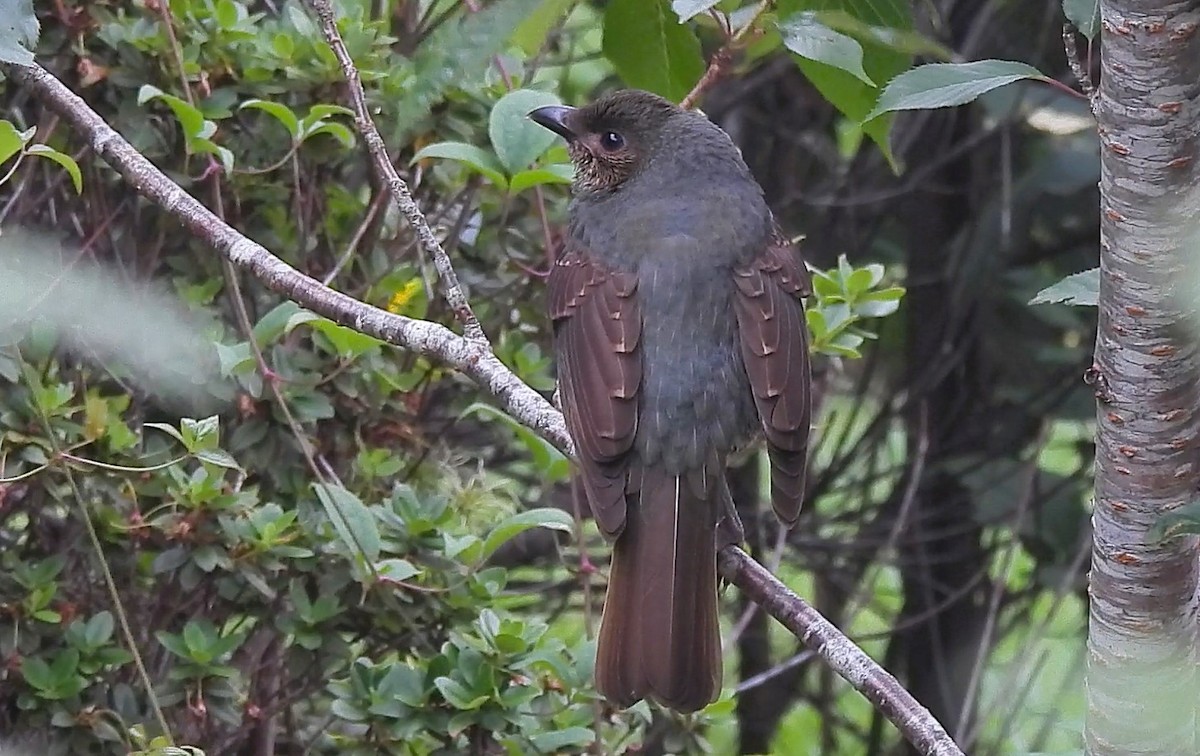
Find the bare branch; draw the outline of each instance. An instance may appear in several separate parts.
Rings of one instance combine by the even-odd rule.
[[[354,112],[357,129],[363,137],[375,169],[388,187],[397,206],[414,230],[421,244],[431,257],[437,270],[443,295],[463,327],[465,337],[487,345],[488,341],[463,291],[447,254],[426,220],[405,182],[399,175],[388,156],[386,146],[368,112],[360,76],[337,30],[334,12],[328,0],[307,0],[319,19],[323,33],[340,65],[347,82],[347,96]]]
[[[451,366],[474,381],[509,414],[570,456],[574,450],[561,413],[507,368],[492,351],[485,339],[459,336],[440,324],[394,315],[332,289],[293,268],[221,220],[151,164],[75,94],[42,67],[9,65],[3,70],[86,137],[96,153],[117,170],[139,193],[153,201],[234,265],[250,273],[270,289],[332,321]],[[722,574],[815,651],[839,674],[878,707],[909,741],[931,756],[963,756],[938,722],[889,675],[822,616],[738,547],[725,547],[718,558]],[[430,230],[401,180],[402,196],[420,223],[413,226]]]
[[[907,740],[927,756],[963,756],[962,752],[928,710],[914,699],[895,678],[881,667],[816,610],[743,551],[733,547],[727,547],[718,555],[721,573],[823,659],[836,672],[860,692],[901,731]]]

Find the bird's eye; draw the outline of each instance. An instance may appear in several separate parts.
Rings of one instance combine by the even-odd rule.
[[[625,142],[624,138],[619,134],[612,131],[608,131],[601,135],[600,139],[600,143],[603,148],[607,150],[612,151],[619,149],[624,146]]]

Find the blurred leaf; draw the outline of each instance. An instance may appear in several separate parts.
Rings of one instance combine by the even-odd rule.
[[[851,74],[868,85],[876,86],[863,69],[863,49],[857,41],[830,28],[818,20],[814,12],[803,12],[792,16],[778,25],[785,46],[794,53],[806,59],[824,63]]]
[[[502,166],[498,162],[495,156],[480,147],[460,142],[439,142],[422,147],[413,157],[411,163],[430,158],[438,158],[451,159],[465,164],[487,177],[494,184],[502,189],[507,187],[507,180],[504,175]]]
[[[536,90],[518,89],[504,95],[492,108],[488,125],[489,137],[498,158],[511,175],[526,168],[552,145],[558,137],[552,132],[530,121],[526,115],[533,109],[547,105],[561,104],[559,98],[553,94]]]
[[[569,164],[555,164],[542,168],[523,171],[515,174],[511,180],[510,191],[515,194],[534,186],[557,183],[568,184],[574,180],[574,167]]]
[[[863,48],[863,70],[872,82],[886,82],[910,67],[912,55],[881,42],[879,33],[862,34],[861,29],[889,29],[908,33],[913,27],[911,5],[905,0],[779,0],[778,17],[785,20],[802,11],[843,14],[841,31],[855,37]],[[843,70],[825,63],[797,56],[795,60],[804,75],[830,103],[848,118],[862,123],[880,95],[878,88]],[[892,117],[885,117],[861,124],[863,131],[879,148],[894,170],[899,171],[889,140]],[[857,29],[850,29],[846,17],[863,25]]]
[[[568,533],[572,531],[574,522],[572,516],[562,510],[550,508],[541,508],[525,511],[509,517],[494,528],[485,539],[481,558],[486,559],[505,543],[520,533],[536,527],[543,527]]]
[[[1200,500],[1192,500],[1186,504],[1160,517],[1148,531],[1147,537],[1150,542],[1160,542],[1181,535],[1200,534]]]
[[[595,734],[589,729],[576,726],[554,731],[550,731],[537,734],[531,740],[536,749],[540,752],[560,752],[572,746],[585,746],[595,740]]]
[[[815,11],[815,19],[832,29],[851,36],[861,41],[870,42],[904,55],[932,57],[947,62],[952,61],[954,57],[953,50],[918,32],[903,28],[869,24],[842,9]]]
[[[705,65],[699,42],[690,27],[681,24],[665,0],[612,0],[606,8],[603,23],[603,51],[627,85],[653,92],[673,101],[679,101],[687,94],[704,73]]]
[[[300,121],[290,108],[280,103],[259,99],[250,99],[240,104],[239,109],[256,109],[264,111],[280,122],[288,132],[294,141],[298,139],[300,132]]]
[[[1100,29],[1100,9],[1098,0],[1062,0],[1062,6],[1065,17],[1090,41],[1094,40]]]
[[[39,35],[39,23],[34,12],[32,0],[0,0],[0,62],[30,65],[34,63],[34,56],[31,51],[36,48]]]
[[[396,106],[396,129],[403,133],[416,126],[446,94],[448,90],[481,80],[494,55],[501,52],[518,27],[536,11],[544,0],[500,0],[488,4],[479,11],[464,14],[459,21],[444,23],[421,44],[413,59],[404,98]]]
[[[409,561],[404,559],[393,558],[383,560],[376,565],[380,578],[387,580],[398,581],[403,581],[420,574],[422,572]]]
[[[1036,69],[1019,61],[983,60],[964,64],[936,63],[923,65],[899,75],[887,85],[874,108],[864,120],[870,120],[890,111],[951,107],[971,102],[985,93],[1020,80],[1047,78]]]
[[[35,131],[31,129],[27,131],[28,137],[18,131],[12,123],[6,120],[0,120],[0,165],[21,151],[23,147],[32,136]]]
[[[381,548],[380,534],[370,509],[354,494],[341,486],[314,482],[313,487],[338,535],[353,554],[359,554],[369,562],[373,563],[378,559]]]
[[[671,5],[672,10],[676,13],[679,18],[680,23],[685,22],[698,15],[707,11],[717,5],[720,0],[672,0]]]
[[[462,416],[466,417],[472,414],[481,414],[498,420],[509,427],[523,444],[530,455],[535,465],[549,481],[565,479],[569,473],[569,461],[558,449],[524,425],[519,423],[502,411],[488,404],[477,402],[463,410]]]
[[[545,44],[548,33],[563,17],[574,4],[575,0],[542,0],[541,4],[520,24],[511,37],[511,42],[527,55],[532,56]]]
[[[1030,300],[1029,304],[1056,304],[1060,303],[1077,306],[1096,306],[1098,302],[1099,288],[1099,268],[1093,268],[1066,277],[1054,284],[1041,290]]]
[[[48,159],[58,164],[65,169],[70,177],[77,194],[82,192],[82,177],[80,169],[75,160],[69,156],[43,144],[30,145],[27,150],[27,154]]]

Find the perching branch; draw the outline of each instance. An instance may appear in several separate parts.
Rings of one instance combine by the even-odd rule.
[[[165,210],[234,265],[250,273],[270,289],[332,321],[446,364],[472,379],[510,415],[571,456],[573,447],[561,414],[547,400],[523,382],[496,357],[480,331],[478,336],[460,336],[440,324],[392,314],[343,294],[298,271],[249,238],[229,226],[151,164],[74,93],[41,66],[8,65],[5,73],[69,122],[88,141],[94,151],[120,173],[133,188]],[[720,572],[825,659],[829,666],[877,706],[911,743],[930,756],[963,756],[938,722],[891,676],[814,610],[738,547],[726,547],[719,556]],[[436,258],[440,254],[450,274],[441,278],[447,291],[462,296],[444,253],[400,177],[388,163],[386,171],[395,176],[393,188],[405,214],[416,221],[417,234]],[[379,138],[364,109],[367,132]]]

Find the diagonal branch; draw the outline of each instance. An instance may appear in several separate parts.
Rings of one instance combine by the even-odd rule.
[[[41,66],[7,65],[4,71],[67,121],[138,192],[155,203],[237,267],[250,273],[268,288],[337,323],[451,366],[474,381],[511,416],[571,456],[574,449],[561,414],[543,397],[515,376],[494,354],[485,339],[459,336],[442,325],[392,314],[334,290],[288,265],[262,246],[230,227],[152,165],[82,100]],[[926,756],[963,756],[939,723],[891,676],[837,629],[742,550],[733,546],[724,548],[719,559],[721,573],[826,660],[830,667],[872,702]],[[429,229],[414,201],[411,207],[425,228]]]

